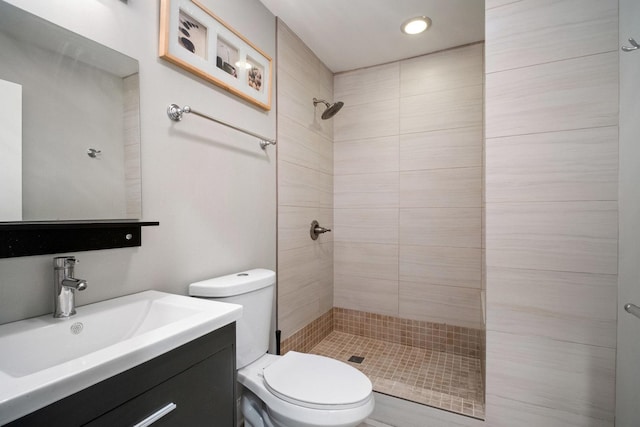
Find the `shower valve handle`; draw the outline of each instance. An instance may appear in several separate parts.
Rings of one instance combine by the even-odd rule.
[[[311,224],[310,233],[312,240],[317,240],[319,235],[327,232],[331,232],[331,229],[323,227],[320,226],[317,220],[313,220]]]

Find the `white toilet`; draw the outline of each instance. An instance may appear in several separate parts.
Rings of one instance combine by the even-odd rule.
[[[342,427],[357,426],[371,414],[374,408],[374,399],[371,382],[363,373],[345,363],[326,357],[289,351],[285,356],[266,354],[268,349],[275,282],[275,272],[264,269],[256,269],[207,280],[191,284],[189,288],[190,295],[243,305],[243,315],[236,325],[237,379],[244,388],[241,407],[246,427]]]

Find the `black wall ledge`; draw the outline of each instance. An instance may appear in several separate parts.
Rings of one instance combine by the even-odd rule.
[[[4,258],[50,254],[141,246],[141,227],[146,226],[157,226],[160,222],[150,221],[120,220],[86,220],[82,221],[50,221],[18,222],[0,222],[0,258]]]

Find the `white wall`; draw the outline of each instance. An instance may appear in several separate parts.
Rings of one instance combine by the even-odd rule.
[[[159,2],[155,1],[65,0],[38,2],[11,0],[13,4],[140,60],[142,196],[144,219],[160,221],[160,226],[143,229],[143,247],[76,253],[82,263],[76,268],[77,276],[88,280],[89,288],[77,295],[78,304],[84,304],[149,289],[185,294],[190,282],[254,267],[275,268],[275,218],[276,206],[275,183],[275,153],[272,146],[265,152],[260,149],[256,140],[197,117],[187,117],[180,123],[170,122],[165,113],[169,103],[188,104],[217,118],[274,138],[276,110],[265,112],[158,58]],[[0,324],[46,313],[52,310],[51,260],[53,255],[0,260]],[[203,2],[213,11],[271,56],[275,58],[275,19],[257,0],[240,0],[232,2],[209,0]]]

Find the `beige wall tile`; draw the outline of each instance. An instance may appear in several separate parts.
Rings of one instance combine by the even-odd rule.
[[[399,98],[400,74],[400,64],[397,62],[341,73],[336,75],[334,81],[334,96],[336,101],[342,101],[347,105],[354,106]]]
[[[361,105],[357,105],[353,106],[345,105],[340,112],[332,119],[334,122],[334,142],[365,139],[366,138],[376,138],[388,136],[398,135],[398,120],[400,107],[398,98]]]
[[[302,83],[307,83],[311,82],[318,85],[320,92],[317,96],[321,97],[333,94],[333,74],[315,55],[289,27],[281,20],[277,18],[277,24],[278,28],[277,35],[278,51],[276,63],[279,71],[283,71],[288,73]]]
[[[334,177],[334,207],[337,209],[350,208],[398,208],[399,186],[399,176],[397,172],[391,172],[389,173],[379,173],[352,175],[338,175]]]
[[[486,272],[487,268],[486,265],[486,250],[484,247],[482,250],[482,260],[481,264],[482,268],[482,288],[485,292],[487,288],[487,283]],[[484,237],[484,232],[483,235]]]
[[[440,246],[476,248],[481,248],[481,208],[406,208],[400,209],[400,229],[399,233],[401,245]]]
[[[617,292],[617,275],[608,275],[561,272],[553,271],[523,270],[495,267],[489,267],[487,273],[491,288],[487,295],[487,307],[490,313],[489,323],[492,330],[517,334],[542,336],[554,339],[612,348],[616,348]]]
[[[320,73],[319,74],[317,83],[320,85],[320,96],[325,97],[329,97],[333,95],[334,91],[334,75],[332,71],[323,63],[318,59]]]
[[[399,142],[400,170],[404,171],[468,167],[482,167],[482,154],[483,140],[482,127],[479,123],[477,126],[465,128],[446,129],[437,131],[416,133],[401,135]]]
[[[487,10],[486,20],[492,25],[486,25],[487,51],[486,73],[491,73],[497,71],[522,67],[617,50],[618,40],[618,7],[616,2],[596,0],[526,0]]]
[[[399,265],[397,239],[399,230],[403,230],[406,241],[416,245],[404,245],[401,250],[407,252],[404,269],[410,281],[406,286],[413,291],[405,304],[413,318],[424,319],[423,305],[439,310],[428,320],[443,321],[452,305],[458,308],[471,307],[456,324],[477,327],[483,322],[480,301],[480,230],[482,143],[482,45],[476,45],[398,63],[341,74],[336,77],[336,97],[346,102],[345,108],[335,119],[334,150],[335,304],[347,308],[397,315],[399,294],[398,287]],[[407,208],[404,223],[399,222],[398,207]],[[413,207],[455,208],[451,209],[412,210]],[[425,248],[420,244],[463,247]],[[405,97],[398,102],[399,80]],[[407,173],[400,173],[399,154],[403,156],[403,169]],[[450,308],[442,311],[442,303]],[[398,73],[398,64],[401,70],[402,80]],[[450,289],[451,284],[462,287]],[[378,84],[378,91],[370,90]]]
[[[488,139],[486,143],[487,160],[486,169],[487,190],[486,195],[488,202],[599,200],[617,200],[618,166],[618,134],[617,127],[598,128]]]
[[[399,253],[399,266],[400,280],[414,283],[481,289],[481,249],[471,248],[433,247],[423,246],[401,245]]]
[[[334,306],[338,307],[394,316],[398,316],[398,281],[372,278],[365,278],[356,276],[348,275],[335,274],[334,281]]]
[[[503,6],[509,4],[525,1],[527,0],[486,0],[485,3],[485,10],[488,10],[494,8]]]
[[[282,339],[285,339],[304,327],[313,320],[325,313],[333,307],[333,290],[330,282],[323,280],[309,283],[299,288],[297,292],[279,295],[279,322],[278,326],[282,333]]]
[[[318,133],[329,139],[333,139],[333,120],[321,120],[322,107],[318,106],[317,108],[313,106],[313,98],[322,96],[321,86],[312,80],[300,82],[285,71],[279,69],[278,90],[278,115],[290,118],[305,128],[312,132]]]
[[[333,303],[333,242],[279,251],[278,262],[278,297],[279,307],[278,312],[279,326],[283,333],[283,338],[286,338],[331,308]]]
[[[278,294],[281,295],[298,292],[304,286],[310,283],[328,280],[333,277],[333,242],[328,242],[317,245],[305,246],[288,250],[279,251],[278,264]]]
[[[398,209],[380,208],[364,208],[362,209],[335,209],[334,214],[334,240],[342,242],[377,243],[388,244],[398,244]]]
[[[487,424],[493,426],[613,426],[614,408],[617,241],[617,154],[615,130],[618,111],[617,3],[573,0],[488,0],[486,4],[486,137],[486,182],[487,346]]]
[[[315,219],[323,226],[329,228],[333,228],[333,210],[329,208],[280,206],[278,210],[278,247],[279,251],[283,251],[308,246],[318,245],[333,241],[333,233],[324,233],[320,239],[313,241],[310,236],[310,228],[311,222]]]
[[[399,317],[404,318],[475,328],[482,328],[482,312],[480,296],[480,290],[451,286],[442,286],[425,283],[420,283],[400,281],[399,290]]]
[[[508,398],[581,416],[613,421],[615,407],[615,349],[585,345],[539,337],[505,333],[488,330],[487,335],[487,394]]]
[[[548,203],[514,203],[488,204],[486,208],[487,216],[486,238],[487,242],[487,265],[500,267],[610,274],[617,274],[617,202],[550,202]]]
[[[331,175],[312,169],[280,160],[278,170],[278,197],[280,206],[319,207],[331,208],[333,205],[333,180]]]
[[[398,281],[398,245],[392,245],[369,243],[364,243],[342,242],[336,241],[334,244],[334,268],[335,276],[346,276],[366,278],[394,281]]]
[[[322,113],[325,111],[326,107],[324,104],[313,105],[313,97],[318,99],[331,100],[333,96],[333,91],[332,87],[326,87],[324,79],[319,79],[315,83],[307,82],[313,89],[313,96],[308,100],[310,108],[312,108],[314,121],[309,125],[309,129],[322,133],[326,137],[333,140],[335,121],[335,117],[331,119],[325,120],[321,118]],[[305,104],[306,100],[303,100],[303,104]]]
[[[405,97],[470,86],[483,85],[483,42],[473,45],[456,48],[405,60],[400,62],[400,96]]]
[[[395,135],[387,137],[341,142],[334,144],[334,173],[338,175],[368,173],[395,172],[399,171],[399,137]]]
[[[612,52],[495,73],[486,75],[486,138],[504,136],[616,125],[618,108],[618,71],[617,52]]]
[[[286,72],[291,78],[295,78],[298,82],[303,83],[310,81],[315,82],[323,72],[319,67],[320,62],[315,55],[302,41],[282,20],[278,20],[277,43],[278,43],[277,62],[278,72]]]
[[[315,218],[324,226],[333,228],[333,122],[320,120],[321,109],[314,109],[312,97],[330,98],[333,92],[333,75],[315,56],[280,20],[277,25],[278,51],[277,71],[278,75],[278,145],[277,150],[278,172],[278,315],[279,326],[286,338],[330,309],[333,303],[333,235],[330,233],[313,242],[309,235],[310,222]]]
[[[533,426],[556,427],[613,427],[615,422],[611,419],[606,420],[594,418],[568,411],[559,410],[552,407],[534,405],[529,403],[510,399],[509,396],[504,397],[488,394],[486,397],[486,405],[488,410],[487,417],[487,423],[493,427]]]
[[[373,413],[370,418],[384,422],[394,426],[413,427],[425,427],[425,422],[427,419],[430,427],[487,427],[489,424],[481,420],[475,419],[432,407],[418,404],[383,394],[375,393],[375,398],[376,404]]]
[[[398,63],[341,74],[336,77],[336,98],[342,97],[347,104],[335,120],[334,169],[336,250],[335,259],[336,301],[343,301],[351,308],[368,311],[367,306],[385,314],[397,309],[397,300],[384,293],[397,287],[398,273],[397,233],[400,228],[398,213],[398,188],[403,181],[404,198],[400,198],[400,207],[472,207],[476,217],[462,209],[456,211],[457,223],[439,235],[435,228],[418,216],[409,214],[406,235],[409,242],[419,238],[408,231],[411,226],[420,228],[419,234],[431,236],[431,242],[479,246],[481,193],[482,139],[482,45],[476,45],[437,54],[435,58],[420,58],[400,64],[403,75],[402,81],[398,76]],[[456,252],[456,248],[437,248],[431,259],[421,247],[415,256],[418,266],[407,265],[407,272],[423,284],[425,276],[447,284],[464,282],[477,295],[480,281],[480,252]],[[399,173],[399,127],[400,123],[417,124],[402,131],[424,133],[403,135],[405,167],[411,172]],[[406,94],[416,95],[413,100],[401,100],[404,117],[399,116],[397,84],[400,79]],[[475,220],[478,238],[463,237],[459,228],[470,229]],[[472,324],[477,326],[480,297],[476,296]],[[449,219],[434,212],[426,216],[443,224]],[[357,292],[374,282],[373,296],[367,296],[365,291]],[[434,305],[446,298],[446,286],[440,286],[441,293]],[[449,112],[444,121],[434,122],[429,120],[441,118],[443,110]],[[471,259],[473,266],[465,269],[464,257]],[[369,89],[376,84],[380,86],[377,92]],[[470,129],[450,129],[465,125]]]
[[[400,173],[400,206],[404,208],[413,207],[481,207],[482,169],[478,168],[460,168],[404,172]]]
[[[278,120],[278,161],[284,161],[320,171],[327,174],[333,174],[333,145],[331,140],[317,133],[310,131],[295,121],[284,116],[280,116]]]
[[[476,126],[482,123],[483,85],[475,85],[461,88],[449,89],[416,96],[404,97],[400,99],[400,134],[465,127]]]

